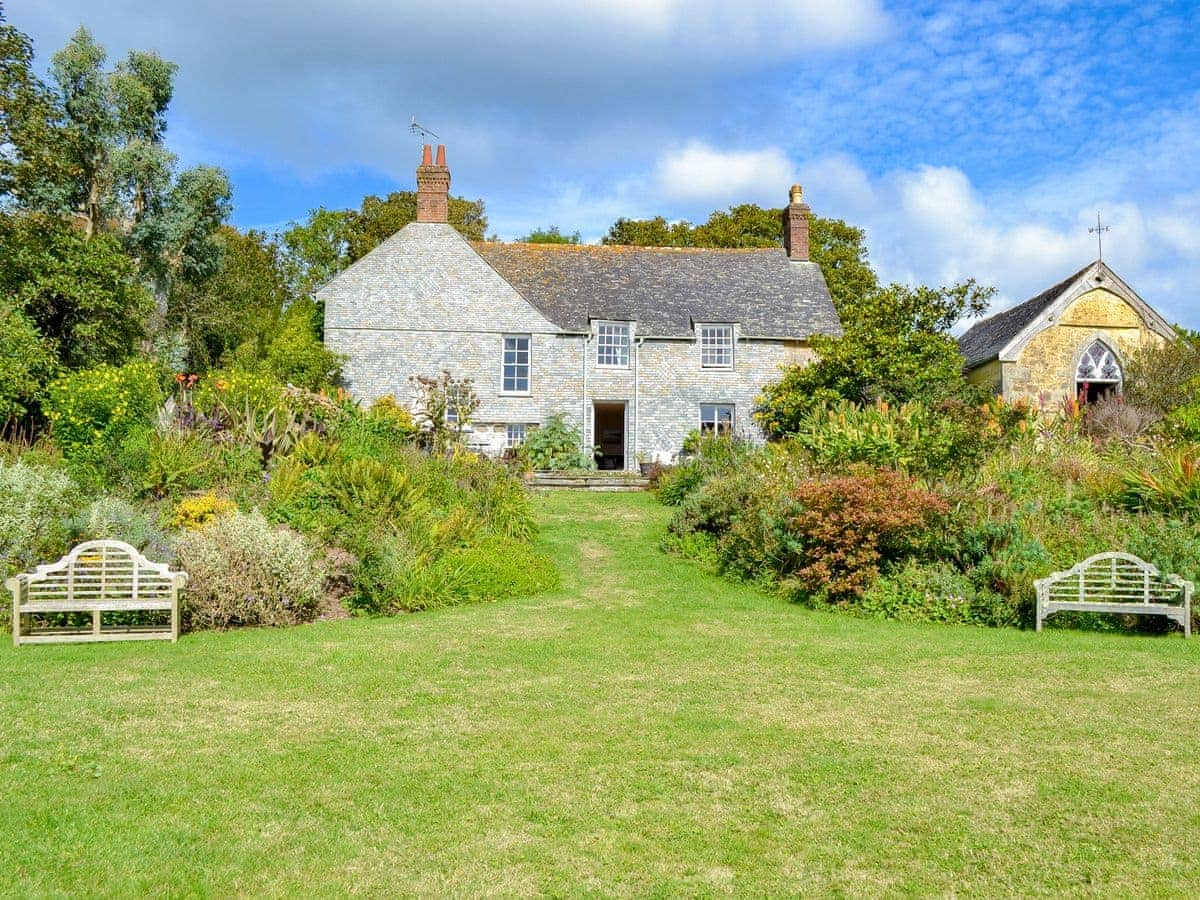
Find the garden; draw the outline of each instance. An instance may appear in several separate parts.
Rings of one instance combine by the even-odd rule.
[[[757,448],[730,436],[706,436],[682,465],[656,473],[656,494],[675,511],[664,546],[737,580],[752,582],[797,602],[878,618],[1000,626],[1032,625],[1036,580],[1100,552],[1125,551],[1194,582],[1200,577],[1200,342],[1194,334],[1180,333],[1176,341],[1145,349],[1131,361],[1125,392],[1090,404],[1077,400],[1015,405],[979,394],[961,380],[934,397],[860,402],[828,398],[808,389],[830,365],[822,363],[768,388],[758,414],[779,439]],[[1099,629],[1161,632],[1171,626],[1158,618],[1067,613],[1050,622]]]

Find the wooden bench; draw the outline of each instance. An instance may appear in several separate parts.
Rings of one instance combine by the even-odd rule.
[[[1162,575],[1156,567],[1131,554],[1112,552],[1094,555],[1066,571],[1058,572],[1035,582],[1037,597],[1036,629],[1041,632],[1044,619],[1057,612],[1074,611],[1142,615],[1160,615],[1174,620],[1182,626],[1185,638],[1191,635],[1191,601],[1194,585],[1176,575]]]
[[[4,583],[13,595],[12,630],[14,644],[133,640],[178,640],[180,618],[179,590],[186,583],[187,573],[170,571],[166,564],[150,562],[129,544],[112,540],[82,542],[58,562],[39,566],[32,572],[11,577]],[[169,624],[163,625],[104,624],[104,613],[132,613],[145,611],[169,613]],[[66,625],[57,627],[46,623],[46,617],[60,618],[69,613],[91,613],[90,626]]]

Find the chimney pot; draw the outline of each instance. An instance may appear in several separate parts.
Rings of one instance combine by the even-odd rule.
[[[429,166],[433,164],[431,144],[424,144],[421,163],[422,166]]]
[[[440,167],[446,167],[446,158],[445,145],[440,144],[437,146],[436,159],[436,165]]]

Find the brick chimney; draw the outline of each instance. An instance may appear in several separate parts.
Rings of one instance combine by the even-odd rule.
[[[798,184],[791,186],[789,194],[789,204],[783,211],[782,217],[783,225],[784,247],[789,259],[800,261],[810,261],[809,228],[810,207],[802,201],[802,187]]]
[[[436,162],[432,159],[431,145],[425,144],[423,150],[421,165],[416,169],[417,183],[417,222],[434,223],[448,223],[448,198],[450,183],[450,173],[446,164],[445,145],[437,145]]]

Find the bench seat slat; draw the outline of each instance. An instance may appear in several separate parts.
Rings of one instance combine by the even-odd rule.
[[[170,610],[174,607],[169,597],[162,599],[121,599],[58,601],[38,601],[21,604],[18,608],[21,613],[28,614],[74,612],[92,612],[96,611],[109,612]]]

